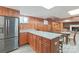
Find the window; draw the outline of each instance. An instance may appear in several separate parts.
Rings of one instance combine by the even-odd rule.
[[[46,20],[44,20],[44,24],[47,25],[48,25],[48,21]]]
[[[20,23],[28,23],[28,17],[20,17]]]
[[[23,17],[20,17],[20,23],[23,23],[24,22]]]

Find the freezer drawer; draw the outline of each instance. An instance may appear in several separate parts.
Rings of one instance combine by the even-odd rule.
[[[1,40],[4,39],[4,34],[0,33],[0,38]]]
[[[16,41],[15,37],[13,38],[5,39],[4,44],[5,42],[4,47],[6,52],[8,52],[12,51],[16,49],[16,44],[19,43],[14,41]]]
[[[18,41],[18,37],[15,37],[15,42],[14,49],[17,49],[18,47],[19,42]]]
[[[4,40],[0,40],[0,53],[4,52]]]

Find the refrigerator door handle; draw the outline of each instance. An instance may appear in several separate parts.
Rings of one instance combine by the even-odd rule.
[[[7,25],[7,18],[5,21],[6,25],[5,23],[6,28],[5,26],[6,29],[4,30],[6,30],[6,34],[5,34],[7,37],[7,28],[8,30]]]
[[[9,32],[9,20],[7,20],[7,35]]]

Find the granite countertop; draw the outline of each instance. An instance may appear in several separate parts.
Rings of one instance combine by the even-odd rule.
[[[51,40],[52,39],[57,38],[55,37],[60,37],[62,34],[50,32],[39,31],[30,29],[26,30],[22,30],[19,32],[28,32],[39,36],[44,37]]]

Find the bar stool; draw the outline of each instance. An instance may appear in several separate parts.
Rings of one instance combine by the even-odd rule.
[[[63,53],[63,47],[64,37],[63,35],[61,39],[60,37],[59,44],[59,52],[62,53]]]
[[[76,38],[75,40],[77,32],[72,32],[68,38],[70,40],[68,41],[73,40],[75,46],[76,44]]]

